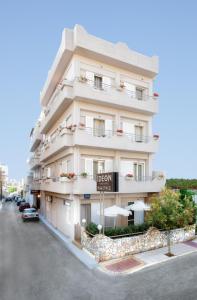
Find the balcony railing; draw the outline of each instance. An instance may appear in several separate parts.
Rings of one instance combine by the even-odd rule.
[[[120,133],[117,131],[109,130],[105,130],[101,128],[82,127],[81,127],[87,134],[97,137],[104,137],[111,138],[112,136],[121,135],[127,137],[129,141],[133,142],[142,143],[147,143],[153,140],[153,137],[151,136],[141,135],[124,132]]]
[[[154,96],[146,95],[144,92],[142,95],[138,95],[135,91],[132,91],[128,89],[123,85],[121,87],[121,83],[119,86],[111,84],[110,85],[103,82],[104,81],[98,82],[94,81],[84,77],[76,77],[75,81],[76,80],[93,88],[96,90],[104,91],[108,91],[112,89],[119,90],[117,91],[123,92],[128,95],[128,96],[134,100],[141,101],[157,100],[158,97]]]

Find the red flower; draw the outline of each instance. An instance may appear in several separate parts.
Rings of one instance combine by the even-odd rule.
[[[153,95],[155,97],[159,97],[159,94],[155,92]]]

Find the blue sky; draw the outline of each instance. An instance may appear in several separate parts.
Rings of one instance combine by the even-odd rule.
[[[27,171],[26,160],[29,155],[29,133],[36,120],[40,110],[39,101],[39,94],[60,43],[61,33],[64,27],[72,28],[76,23],[83,25],[89,33],[113,42],[121,41],[127,43],[130,48],[148,55],[158,55],[160,59],[160,73],[155,82],[155,89],[160,95],[160,113],[154,120],[154,132],[158,132],[161,136],[160,149],[154,160],[154,169],[166,171],[168,177],[197,178],[197,159],[196,155],[197,143],[197,95],[196,91],[197,81],[196,71],[197,67],[197,61],[196,57],[197,51],[197,20],[196,16],[197,6],[197,1],[154,1],[150,0],[132,1],[115,1],[111,0],[105,1],[63,1],[59,0],[53,1],[39,0],[31,1],[6,1],[0,2],[0,161],[9,165],[10,177],[19,178],[24,177]]]

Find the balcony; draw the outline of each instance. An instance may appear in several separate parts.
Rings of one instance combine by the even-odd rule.
[[[41,166],[40,157],[41,156],[33,156],[30,158],[29,165],[31,170],[33,170],[40,166]]]
[[[39,145],[42,139],[42,136],[40,130],[40,123],[38,123],[38,125],[34,128],[33,135],[31,141],[30,148],[30,152],[34,152]]]
[[[158,112],[158,97],[151,96],[145,95],[138,100],[135,93],[123,87],[117,86],[107,85],[102,83],[102,85],[96,88],[94,82],[85,78],[84,79],[76,78],[73,87],[73,95],[75,99],[84,99],[89,102],[102,105],[101,104],[113,107],[116,107],[120,109],[125,109],[131,111],[152,115]]]
[[[164,187],[165,183],[165,179],[156,178],[152,178],[152,177],[145,178],[141,181],[137,181],[133,179],[127,179],[124,177],[120,176],[119,181],[119,193],[127,194],[140,193],[147,193],[160,192]],[[74,191],[72,191],[76,194],[94,194],[98,193],[96,190],[96,181],[94,180],[89,176],[87,178],[83,178],[79,176],[77,180],[74,183],[74,187],[73,185]]]
[[[73,136],[73,144],[75,145],[91,147],[97,148],[112,149],[120,150],[125,151],[123,150],[138,152],[155,153],[158,149],[159,140],[151,136],[138,136],[134,134],[126,133],[120,133],[108,130],[100,132],[100,133],[96,130],[92,128],[83,127],[81,128],[81,130],[79,126]]]
[[[56,122],[62,113],[69,105],[70,104],[73,97],[72,94],[73,91],[71,82],[67,82],[62,85],[62,86],[60,90],[56,90],[52,98],[45,111],[45,116],[42,121],[41,123],[41,127],[40,129],[41,133],[46,133],[49,128]]]
[[[136,112],[150,115],[154,114],[158,112],[158,97],[156,97],[145,95],[141,98],[137,100],[135,93],[123,88],[115,86],[103,84],[99,87],[95,87],[94,82],[86,79],[75,78],[73,82],[63,82],[60,89],[55,91],[45,111],[45,116],[41,122],[40,133],[46,133],[49,128],[55,123],[62,113],[70,104],[74,100],[79,100],[84,99],[85,101],[97,104],[109,106]]]
[[[30,186],[31,190],[40,190],[40,186],[41,182],[40,179],[33,179],[33,181]]]
[[[72,146],[72,132],[69,130],[63,127],[61,131],[57,131],[56,135],[49,141],[46,141],[42,146],[40,161],[44,161],[53,155],[63,150],[67,147]]]
[[[59,177],[52,179],[48,179],[42,180],[40,187],[41,190],[55,193],[66,194],[71,194],[73,191],[73,181],[69,181],[71,180],[61,182]]]

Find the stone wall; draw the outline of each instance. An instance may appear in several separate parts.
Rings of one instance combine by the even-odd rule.
[[[95,256],[96,261],[104,261],[117,258],[123,257],[127,255],[134,254],[158,248],[162,247],[167,246],[167,232],[163,231],[162,232],[154,228],[150,228],[146,233],[141,235],[121,238],[113,239],[110,238],[101,234],[96,235],[92,239],[83,229],[82,231],[81,240],[82,246]],[[184,229],[176,229],[171,231],[171,244],[173,244],[193,239],[195,236],[195,225],[191,225]]]

